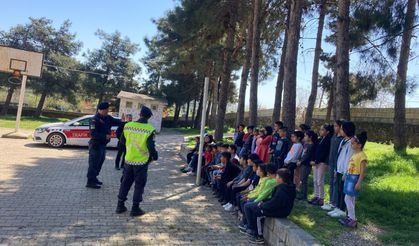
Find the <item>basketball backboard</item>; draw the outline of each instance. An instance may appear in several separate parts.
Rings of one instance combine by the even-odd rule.
[[[23,50],[4,46],[0,46],[0,71],[8,73],[12,73],[15,71],[19,71],[23,75],[30,77],[41,77],[43,61],[43,53],[36,52]]]

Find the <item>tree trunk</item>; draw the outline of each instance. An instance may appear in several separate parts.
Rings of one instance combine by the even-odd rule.
[[[411,42],[415,18],[416,0],[409,0],[407,6],[406,17],[404,25],[404,31],[402,36],[402,40],[400,52],[399,61],[397,69],[397,75],[395,96],[394,113],[394,150],[404,153],[406,152],[407,143],[405,106],[406,102],[407,74]]]
[[[324,21],[326,13],[326,0],[322,0],[322,1],[319,7],[319,20],[317,33],[315,50],[314,57],[313,65],[312,78],[311,92],[309,97],[308,104],[305,116],[305,124],[311,125],[314,107],[317,95],[318,82],[319,74],[319,69],[320,55],[322,51],[322,46],[321,48],[323,29],[324,25]]]
[[[327,108],[326,118],[326,122],[330,122],[331,120],[331,115],[334,102],[334,89],[333,87],[335,86],[332,86],[331,90],[329,92],[329,96]]]
[[[176,103],[175,106],[174,119],[173,117],[174,124],[177,128],[178,125],[179,115],[180,113],[181,105],[180,105]]]
[[[336,75],[337,79],[336,88],[336,118],[341,119],[350,120],[350,112],[349,89],[349,27],[350,19],[349,15],[350,7],[350,0],[338,0],[338,11],[337,32],[336,55]]]
[[[321,108],[324,95],[324,89],[322,89],[321,95],[318,107],[320,109]]]
[[[190,105],[190,101],[188,101],[187,104],[186,112],[185,117],[185,126],[189,125],[188,124],[189,117]]]
[[[198,128],[200,127],[201,113],[202,115],[203,105],[203,87],[202,85],[202,90],[201,90],[199,103],[197,111],[194,122],[193,126],[194,128]]]
[[[37,108],[36,112],[35,117],[39,117],[41,116],[43,107],[46,99],[47,93],[47,89],[44,89],[44,90],[41,95]]]
[[[232,54],[234,46],[234,41],[237,13],[238,0],[228,0],[229,10],[229,18],[228,22],[227,33],[226,46],[224,50],[224,59],[223,66],[222,81],[220,93],[220,98],[218,106],[217,115],[216,127],[214,136],[216,140],[222,140],[223,136],[223,132],[225,115],[228,99],[228,91],[231,78],[231,66]]]
[[[7,115],[8,109],[14,92],[15,88],[15,86],[14,85],[10,85],[10,87],[9,87],[5,102],[2,108],[1,114],[0,115]]]
[[[194,98],[193,106],[192,115],[191,119],[192,119],[191,124],[192,128],[194,125],[195,116],[196,110],[196,104],[197,100],[195,99]]]
[[[238,106],[236,118],[236,126],[244,122],[245,105],[246,95],[247,83],[250,67],[251,58],[252,54],[253,29],[253,15],[250,15],[249,17],[246,40],[245,55],[244,61],[242,69],[241,79],[239,93]]]
[[[208,120],[210,128],[214,129],[216,124],[216,118],[218,103],[219,82],[221,80],[217,79],[215,80],[213,80],[213,86],[212,100],[211,115],[211,119]]]
[[[337,80],[336,73],[336,69],[335,67],[335,72],[334,74],[332,83],[333,97],[332,112],[333,120],[338,120],[337,115],[337,111],[336,96],[337,98],[336,90]]]
[[[281,115],[282,101],[283,86],[284,76],[284,70],[286,53],[288,38],[289,23],[290,13],[290,6],[288,3],[287,7],[288,9],[287,13],[286,28],[285,30],[283,46],[282,46],[280,62],[278,74],[276,85],[275,98],[273,112],[272,118],[272,122],[275,122],[279,120]]]
[[[303,1],[292,1],[290,5],[291,10],[290,13],[290,23],[287,44],[285,63],[284,70],[284,97],[283,101],[284,105],[283,119],[284,123],[289,129],[290,131],[294,130],[295,126],[296,108],[296,86],[297,64],[298,52],[299,44],[302,13],[302,7]]]
[[[252,42],[251,65],[251,70],[250,75],[251,79],[250,86],[249,111],[249,125],[257,125],[257,119],[258,87],[259,67],[260,45],[260,25],[261,21],[260,14],[260,10],[261,0],[254,0],[253,9],[253,38]]]

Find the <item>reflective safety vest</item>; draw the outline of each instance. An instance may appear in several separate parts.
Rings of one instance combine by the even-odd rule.
[[[148,163],[149,157],[149,151],[147,145],[147,141],[150,136],[154,133],[155,129],[152,125],[148,123],[132,122],[127,122],[124,127],[123,133],[126,140],[126,148],[125,163],[131,165],[143,165]]]

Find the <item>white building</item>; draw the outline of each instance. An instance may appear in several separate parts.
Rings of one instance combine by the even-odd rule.
[[[152,111],[153,115],[150,119],[149,122],[155,127],[157,132],[160,132],[161,128],[163,113],[164,109],[167,105],[167,101],[165,99],[149,96],[149,95],[133,93],[124,91],[120,91],[120,92],[117,96],[120,100],[120,104],[118,116],[122,117],[128,114],[132,114],[134,122],[139,119],[141,107],[144,106],[149,107]]]

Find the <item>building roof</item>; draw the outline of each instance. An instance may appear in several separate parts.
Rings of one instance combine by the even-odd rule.
[[[150,101],[155,101],[165,105],[167,105],[167,100],[163,98],[158,97],[154,97],[149,95],[142,94],[129,92],[125,91],[120,91],[118,95],[117,94],[117,98],[123,98],[135,100]]]

